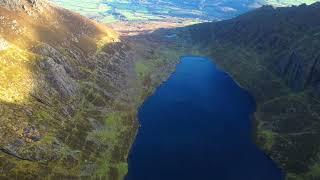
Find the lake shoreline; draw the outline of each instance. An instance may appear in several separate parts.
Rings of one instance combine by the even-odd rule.
[[[137,148],[138,144],[137,144],[140,137],[138,135],[144,131],[146,130],[141,129],[141,127],[145,128],[145,126],[141,120],[142,120],[140,116],[139,118],[139,114],[141,116],[140,112],[146,107],[143,107],[150,103],[149,101],[155,98],[157,98],[158,95],[157,94],[154,90],[153,92],[150,96],[146,97],[142,105],[139,107],[138,112],[138,120],[140,125],[138,131],[137,136],[136,134],[135,140],[131,147],[130,153],[128,157],[129,167],[129,173],[132,168],[131,166],[130,168],[130,159],[134,158],[133,157],[133,153],[136,151],[133,149]],[[155,90],[158,91],[162,89],[165,89],[169,82],[171,78],[177,77],[178,73],[177,70],[178,66],[183,64],[183,58],[190,57],[190,56],[181,56],[178,63],[177,63],[175,67],[176,67],[175,71],[172,72],[167,80],[162,82]],[[240,88],[242,92],[246,94],[249,93],[239,86],[238,85],[231,76],[230,76],[215,64],[213,60],[207,57],[203,56],[191,56],[193,58],[200,58],[204,59],[209,62],[215,67],[217,71],[228,76],[233,83]],[[131,173],[127,174],[125,179],[130,179],[130,174]],[[254,144],[253,138],[251,138],[250,142]],[[251,133],[255,130],[251,129]],[[250,117],[250,122],[252,122],[252,120]],[[263,155],[267,157],[265,154]],[[267,158],[271,160],[269,157]],[[142,168],[144,167],[139,167]]]

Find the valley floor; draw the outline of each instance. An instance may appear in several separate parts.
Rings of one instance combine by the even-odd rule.
[[[167,52],[183,55],[188,54],[206,56],[212,58],[221,67],[233,77],[240,85],[251,93],[255,98],[257,102],[257,110],[254,116],[255,122],[254,137],[256,144],[268,154],[287,174],[287,179],[294,180],[310,179],[319,177],[320,173],[319,168],[319,144],[318,140],[320,136],[319,132],[320,110],[320,99],[314,94],[314,90],[311,88],[298,92],[291,90],[277,74],[266,67],[263,61],[264,56],[246,48],[231,44],[212,44],[209,46],[204,46],[193,42],[192,38],[189,34],[189,30],[184,26],[189,23],[177,23],[167,22],[155,23],[149,22],[147,23],[121,23],[113,25],[116,30],[120,31],[123,36],[147,46],[151,52],[158,48],[160,43],[163,47],[175,47],[165,50],[160,48],[159,55]],[[129,31],[123,31],[123,29],[129,29]]]

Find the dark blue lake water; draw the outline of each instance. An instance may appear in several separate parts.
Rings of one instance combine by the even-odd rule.
[[[141,126],[129,156],[129,172],[127,176],[127,180],[280,180],[284,179],[281,170],[262,151],[257,148],[252,139],[252,123],[249,116],[255,111],[255,101],[247,92],[243,90],[225,73],[217,68],[210,60],[200,57],[183,57],[174,74],[144,103],[139,112],[139,118]]]

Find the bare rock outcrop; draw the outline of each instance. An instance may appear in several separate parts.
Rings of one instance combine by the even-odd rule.
[[[24,11],[28,14],[30,15],[34,14],[34,11],[38,11],[42,12],[44,8],[48,6],[48,4],[46,0],[0,0],[0,7],[4,7],[8,9],[8,10],[19,11]]]
[[[63,97],[68,98],[75,95],[77,91],[77,85],[75,81],[69,76],[65,69],[63,65],[59,64],[52,59],[53,58],[48,57],[43,63],[43,68],[48,71],[48,74],[47,75],[50,82],[57,90]]]

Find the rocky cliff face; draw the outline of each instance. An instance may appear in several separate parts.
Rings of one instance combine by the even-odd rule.
[[[35,179],[44,177],[62,179],[84,178],[121,179],[127,172],[127,155],[137,128],[136,111],[139,104],[171,71],[177,61],[169,61],[170,57],[177,60],[180,53],[191,48],[200,54],[210,56],[253,94],[258,104],[255,116],[257,123],[257,142],[288,174],[288,179],[319,179],[320,156],[319,158],[320,136],[320,63],[318,50],[320,46],[320,7],[319,3],[308,6],[275,9],[268,6],[227,21],[215,23],[206,23],[174,30],[168,34],[177,33],[178,45],[173,42],[162,44],[163,38],[153,39],[164,32],[155,32],[148,36],[144,35],[123,39],[114,31],[79,15],[51,5],[42,0],[0,0],[0,162],[0,179]]]
[[[42,0],[0,0],[0,133],[0,179],[39,179],[45,177],[58,178],[101,177],[107,179],[120,179],[126,174],[126,157],[137,127],[135,114],[137,105],[140,101],[138,88],[139,84],[134,69],[133,59],[129,57],[130,51],[129,46],[120,39],[116,32],[108,28],[72,12],[53,6]],[[128,82],[138,82],[134,86]]]
[[[40,179],[44,178],[57,179],[87,179],[91,178],[106,179],[123,179],[127,171],[127,156],[137,130],[138,124],[136,114],[138,107],[153,90],[162,81],[172,72],[178,60],[179,54],[175,47],[175,43],[162,43],[158,41],[153,42],[153,36],[141,35],[134,38],[127,38],[121,37],[111,29],[70,11],[54,6],[43,0],[0,0],[0,174],[0,179]]]
[[[218,64],[233,75],[236,80],[253,94],[258,104],[257,111],[255,115],[257,122],[257,142],[288,174],[287,179],[319,179],[319,166],[320,162],[319,155],[320,120],[319,116],[320,110],[319,83],[320,75],[319,71],[320,25],[320,3],[316,3],[309,6],[303,5],[295,7],[281,8],[274,8],[270,6],[266,6],[233,19],[215,23],[206,23],[192,26],[182,30],[184,37],[190,39],[196,48],[205,49],[202,53],[213,57]]]

